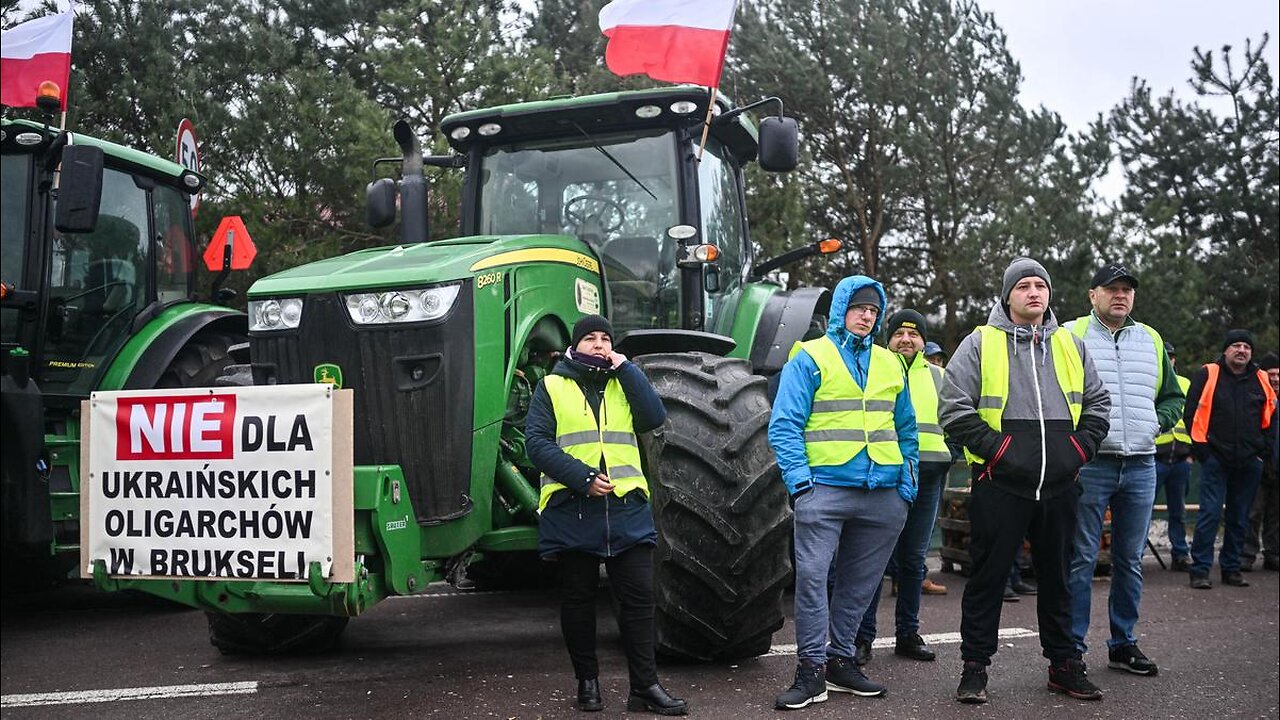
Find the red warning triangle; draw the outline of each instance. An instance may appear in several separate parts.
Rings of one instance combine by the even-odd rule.
[[[211,271],[216,272],[223,270],[224,253],[229,243],[231,247],[231,270],[244,270],[250,267],[257,251],[248,231],[240,216],[224,216],[214,233],[203,255],[206,267]]]

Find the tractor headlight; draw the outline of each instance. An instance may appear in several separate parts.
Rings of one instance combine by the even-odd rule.
[[[303,298],[282,298],[280,299],[253,300],[248,303],[251,331],[267,331],[293,329],[299,326],[303,308]]]
[[[359,325],[369,325],[432,321],[444,317],[453,307],[461,287],[460,282],[427,288],[402,289],[363,293],[356,293],[344,296],[346,307],[353,322]]]

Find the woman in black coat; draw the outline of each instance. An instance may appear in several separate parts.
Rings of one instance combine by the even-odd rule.
[[[559,561],[562,584],[561,627],[578,682],[577,707],[587,712],[602,709],[596,652],[596,603],[600,563],[604,562],[618,609],[618,622],[629,666],[630,686],[627,710],[646,710],[665,715],[683,715],[688,711],[685,701],[671,696],[659,682],[656,674],[652,555],[657,538],[645,483],[612,481],[603,451],[598,466],[591,466],[562,449],[557,440],[557,411],[545,381],[535,390],[526,419],[526,451],[536,467],[542,472],[544,489],[539,526],[539,553],[544,559]],[[602,428],[601,411],[608,383],[617,380],[632,415],[632,430],[636,435],[661,427],[666,409],[641,369],[613,350],[610,322],[597,314],[581,318],[573,329],[571,346],[551,374],[575,382],[591,412],[597,429]],[[561,407],[562,413],[586,410]],[[620,495],[619,489],[634,488]]]

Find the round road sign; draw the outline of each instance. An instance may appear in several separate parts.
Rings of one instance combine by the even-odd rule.
[[[197,139],[193,123],[185,118],[180,121],[177,131],[176,156],[176,163],[194,172],[200,172],[200,160]],[[199,205],[199,194],[195,193],[190,196],[191,210],[194,217]]]

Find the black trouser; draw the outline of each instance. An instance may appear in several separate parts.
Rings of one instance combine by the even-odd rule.
[[[565,552],[560,555],[562,586],[561,628],[577,679],[595,679],[598,675],[598,663],[596,653],[596,607],[600,561],[605,563],[610,588],[618,608],[617,620],[628,664],[631,688],[640,690],[658,683],[656,670],[652,556],[653,546],[644,545],[634,547],[616,556],[604,559],[587,553]]]
[[[1038,585],[1037,610],[1040,639],[1044,656],[1054,664],[1079,656],[1071,637],[1071,603],[1067,584],[1080,490],[1076,485],[1059,495],[1039,502],[1019,497],[982,482],[975,482],[969,503],[971,576],[965,587],[962,601],[961,652],[963,660],[988,664],[998,648],[998,633],[1004,593],[1016,555],[1025,537],[1030,539],[1032,560]]]
[[[1280,557],[1280,490],[1280,481],[1277,477],[1277,468],[1274,462],[1268,460],[1265,464],[1260,484],[1249,513],[1249,528],[1244,540],[1241,556],[1242,565],[1252,565],[1260,550],[1265,559]]]

